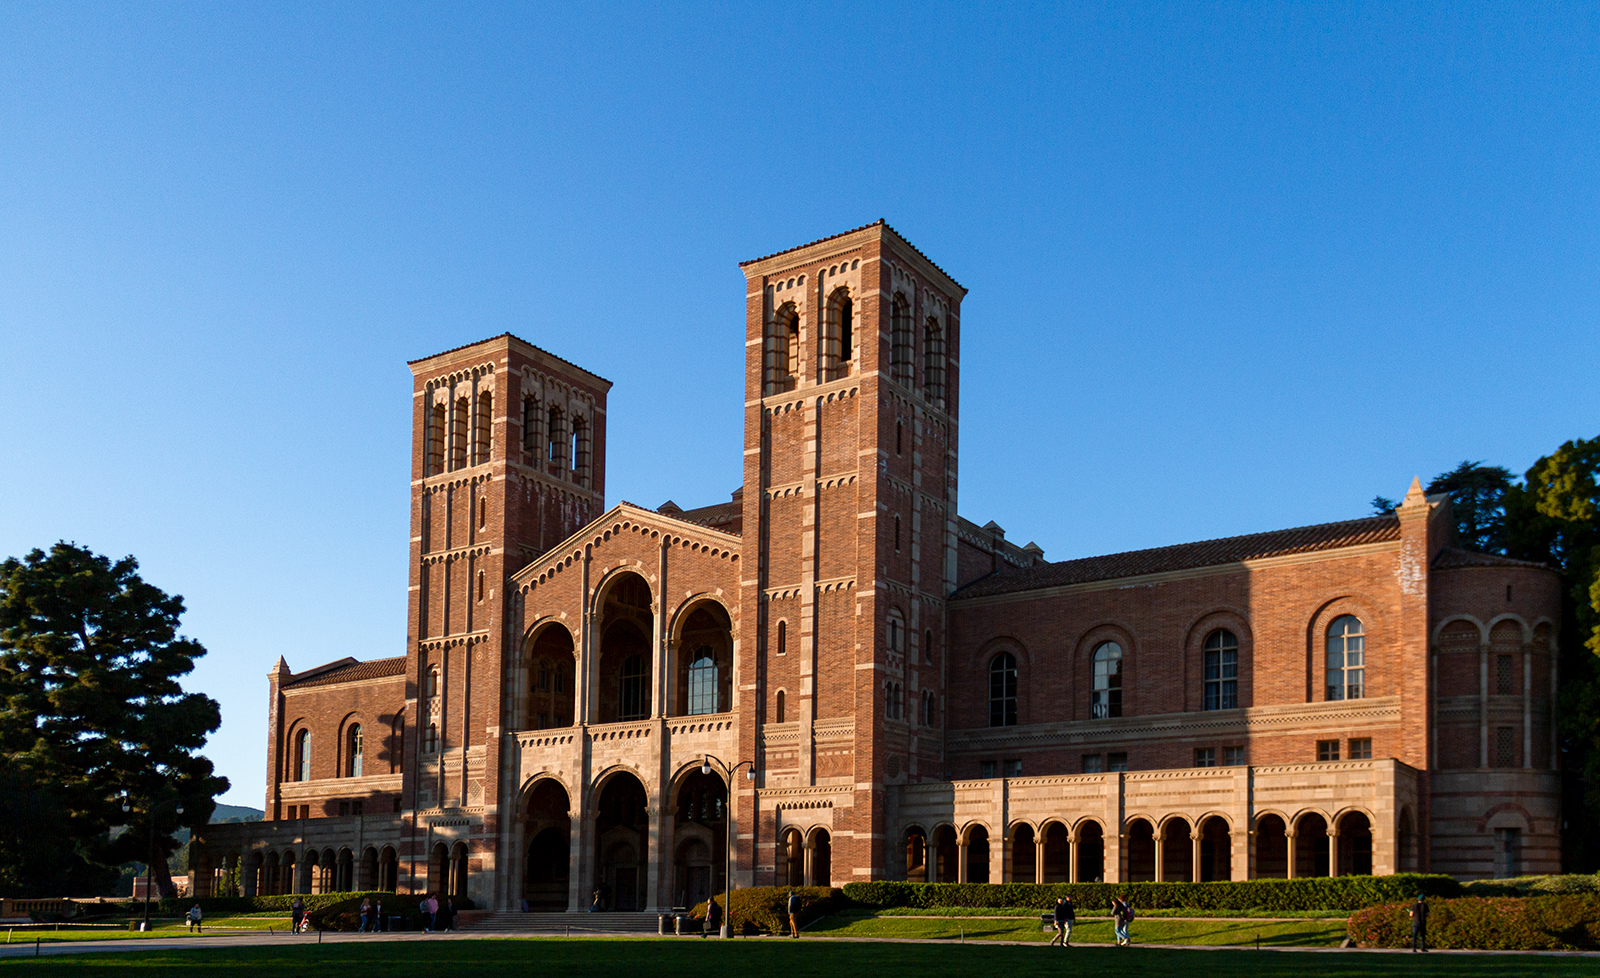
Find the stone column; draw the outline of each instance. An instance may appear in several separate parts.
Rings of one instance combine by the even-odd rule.
[[[1202,880],[1202,829],[1199,823],[1191,828],[1191,881],[1198,882]]]
[[[1069,882],[1076,883],[1080,882],[1079,873],[1080,839],[1078,834],[1073,834],[1068,837],[1069,853]],[[1041,867],[1040,882],[1044,881]]]
[[[1164,857],[1165,825],[1153,833],[1154,853],[1154,876],[1155,882],[1165,882],[1165,876]]]
[[[802,878],[801,882],[803,886],[811,886],[813,881],[814,841],[805,841],[803,845],[803,859]]]
[[[1045,869],[1046,863],[1044,841],[1043,831],[1035,837],[1035,859],[1034,882],[1040,884],[1045,883]]]
[[[968,842],[964,835],[957,838],[957,882],[964,883],[968,882]]]
[[[1339,833],[1335,826],[1330,825],[1327,830],[1328,842],[1328,877],[1335,877],[1339,875]]]
[[[1285,829],[1286,849],[1286,878],[1292,879],[1297,877],[1296,853],[1297,831],[1295,826],[1287,825]]]

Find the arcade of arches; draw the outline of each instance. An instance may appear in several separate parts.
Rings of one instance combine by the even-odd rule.
[[[1037,827],[1026,822],[1014,823],[1009,838],[993,839],[989,826],[975,822],[959,829],[947,823],[936,825],[931,836],[921,825],[912,824],[901,833],[906,880],[933,882],[1064,882],[1215,881],[1250,878],[1294,878],[1339,875],[1367,875],[1373,873],[1373,837],[1371,820],[1364,812],[1350,810],[1330,822],[1320,813],[1307,811],[1292,820],[1291,829],[1280,814],[1259,814],[1253,841],[1254,871],[1235,872],[1235,840],[1228,820],[1218,814],[1201,818],[1197,825],[1179,814],[1156,821],[1138,815],[1125,820],[1119,841],[1121,873],[1107,874],[1107,858],[1118,858],[1118,852],[1108,850],[1104,828],[1098,820],[1085,817],[1072,824],[1054,818]],[[1409,837],[1409,812],[1403,813],[1400,842],[1402,871],[1414,870],[1414,842]]]

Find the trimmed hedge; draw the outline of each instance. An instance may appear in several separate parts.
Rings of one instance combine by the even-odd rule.
[[[192,905],[199,904],[205,916],[275,912],[290,913],[297,895],[272,895],[251,897],[207,897],[194,899],[170,898],[150,902],[152,915],[171,916],[183,916]],[[346,893],[304,894],[298,895],[309,912],[355,897],[357,907],[362,896],[386,899],[395,898],[395,894],[377,891],[366,893]],[[115,913],[123,915],[143,913],[144,901],[129,900],[115,905]]]
[[[344,893],[327,895],[340,898],[333,902],[323,904],[311,911],[312,927],[317,930],[354,931],[360,926],[359,908],[363,899],[370,899],[375,904],[381,901],[384,916],[402,915],[414,919],[408,926],[416,926],[414,921],[420,914],[420,903],[424,895],[399,895],[382,891],[381,893]],[[471,909],[470,901],[462,899],[456,902],[456,910]]]
[[[787,904],[789,894],[794,891],[801,896],[803,908],[798,920],[802,927],[813,920],[843,909],[849,904],[840,888],[814,887],[755,887],[732,890],[728,921],[737,933],[759,932],[784,934],[789,930]],[[691,911],[691,916],[703,922],[708,909],[708,902],[700,902]],[[720,906],[723,902],[724,894],[718,894],[714,899]]]
[[[1569,874],[1530,876],[1502,879],[1473,880],[1463,884],[1464,895],[1481,897],[1514,896],[1530,897],[1537,896],[1586,893],[1600,893],[1600,874]]]
[[[1351,910],[1409,899],[1420,891],[1431,897],[1459,897],[1461,885],[1447,875],[1399,874],[1388,876],[1354,876],[1243,881],[1044,884],[977,884],[971,883],[853,882],[845,885],[842,892],[852,903],[871,908],[896,907],[1011,907],[1049,909],[1061,896],[1070,896],[1081,910],[1109,910],[1112,896],[1124,893],[1136,909],[1243,910],[1284,911]]]
[[[1592,949],[1600,946],[1600,893],[1535,897],[1464,898],[1429,901],[1427,945],[1443,949],[1546,950]],[[1407,903],[1367,908],[1351,916],[1347,925],[1349,937],[1360,947],[1402,948],[1410,946],[1411,926]]]

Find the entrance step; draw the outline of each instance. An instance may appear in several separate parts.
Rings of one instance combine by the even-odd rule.
[[[468,920],[463,914],[460,928],[469,931],[489,931],[555,935],[634,934],[658,934],[658,914],[644,912],[570,913],[565,912],[543,913],[498,912],[473,915],[478,919]]]

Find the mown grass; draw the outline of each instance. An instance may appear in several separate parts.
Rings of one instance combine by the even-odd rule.
[[[143,933],[129,929],[133,921],[119,920],[103,928],[65,927],[59,930],[49,930],[48,926],[10,930],[10,942],[14,944],[33,944],[36,937],[43,943],[150,938],[168,939],[189,933],[187,921],[173,918],[157,918],[151,920],[151,930]],[[290,930],[292,920],[287,914],[279,915],[252,914],[213,918],[203,922],[203,934],[246,933]]]
[[[704,978],[708,975],[760,978],[831,978],[860,973],[882,978],[967,978],[977,974],[999,973],[1011,978],[1059,978],[1064,970],[1075,976],[1234,978],[1303,978],[1309,969],[1324,978],[1379,974],[1423,978],[1465,975],[1504,978],[1515,976],[1595,975],[1596,959],[1521,955],[1491,956],[1380,954],[1369,952],[1285,952],[1242,950],[1181,950],[1156,947],[1075,947],[1066,951],[1037,946],[972,943],[915,944],[812,940],[571,940],[543,939],[384,943],[372,942],[110,954],[94,953],[0,961],[0,972],[43,978],[95,978],[113,976],[197,978],[216,975],[243,978],[323,978],[338,974],[380,974],[387,978],[436,978],[440,975],[470,975],[474,978],[526,978],[530,975],[558,974],[565,978],[614,978],[618,975],[647,975],[651,978]]]
[[[1345,911],[1330,910],[1310,911],[1268,911],[1264,910],[1226,911],[1214,911],[1175,909],[1141,909],[1137,910],[1140,918],[1170,917],[1231,919],[1252,918],[1277,919],[1307,919],[1346,920],[1350,914]],[[1036,908],[932,907],[928,908],[903,907],[876,909],[878,916],[930,917],[1025,917],[1037,920],[1040,914],[1049,911]],[[1101,913],[1086,914],[1079,910],[1079,920],[1098,916],[1109,920],[1109,915]]]
[[[855,910],[840,913],[810,925],[805,934],[818,937],[859,937],[940,940],[1048,942],[1054,933],[1042,929],[1037,913],[1029,918],[911,917],[875,914],[871,911]],[[1139,918],[1132,926],[1131,935],[1137,944],[1170,944],[1220,946],[1298,946],[1321,947],[1337,946],[1347,936],[1343,921],[1228,921],[1154,920]],[[1106,918],[1080,920],[1073,930],[1073,944],[1115,944],[1112,923]]]

